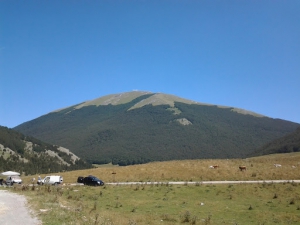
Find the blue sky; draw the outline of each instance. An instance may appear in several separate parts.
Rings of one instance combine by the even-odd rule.
[[[256,0],[203,0],[199,1],[185,0],[116,0],[94,1],[66,0],[24,1],[0,0],[0,125],[12,128],[24,122],[34,119],[51,111],[106,95],[136,90],[159,92],[175,95],[195,101],[241,108],[249,110],[274,118],[278,118],[300,123],[300,1]]]

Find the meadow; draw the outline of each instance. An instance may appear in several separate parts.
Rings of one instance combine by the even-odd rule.
[[[300,184],[289,182],[278,184],[273,183],[251,184],[227,184],[203,185],[200,181],[223,180],[295,180],[299,180],[300,155],[296,153],[273,155],[244,159],[214,160],[188,160],[164,162],[160,162],[122,167],[109,165],[87,170],[82,170],[60,173],[64,178],[64,185],[56,186],[45,186],[29,185],[33,176],[23,177],[24,185],[17,185],[11,190],[27,196],[31,207],[44,224],[98,224],[109,225],[184,224],[300,224]],[[102,187],[79,186],[69,185],[76,182],[78,176],[86,176],[90,174],[95,175],[107,183],[112,182],[125,182],[129,181],[150,182],[158,181],[162,183],[122,185],[113,185],[107,184]],[[186,181],[185,185],[171,185],[167,181]],[[240,171],[238,167],[242,165],[247,166],[247,171]],[[212,165],[219,165],[216,169],[208,168]],[[197,181],[192,186],[188,181]],[[275,167],[274,164],[281,164],[281,167]]]

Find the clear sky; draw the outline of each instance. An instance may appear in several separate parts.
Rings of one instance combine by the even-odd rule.
[[[50,0],[28,0],[24,1],[0,0],[0,125],[12,128],[24,122],[34,119],[51,111],[110,94],[136,90],[167,93],[195,101],[241,108],[274,118],[278,118],[300,123],[300,0],[294,0],[200,0]]]

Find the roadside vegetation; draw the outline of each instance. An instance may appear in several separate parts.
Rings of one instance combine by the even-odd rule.
[[[205,185],[170,185],[166,183],[161,184],[143,185],[117,186],[107,185],[103,187],[75,186],[63,186],[59,187],[51,186],[22,186],[15,186],[14,191],[27,195],[30,203],[37,213],[43,224],[79,224],[103,224],[128,225],[139,224],[143,225],[150,224],[260,224],[299,224],[300,218],[299,214],[300,206],[300,192],[299,185],[294,183],[274,184]]]
[[[203,185],[200,181],[219,180],[265,180],[274,179],[295,180],[299,179],[300,153],[291,153],[265,156],[247,159],[221,160],[189,160],[151,163],[147,164],[122,167],[109,165],[91,169],[65,172],[58,174],[64,177],[64,185],[56,186],[44,186],[30,185],[33,176],[22,177],[24,185],[16,185],[10,190],[27,196],[29,204],[44,224],[84,224],[115,225],[178,224],[299,224],[300,218],[300,184],[289,182],[278,184],[273,183],[251,184],[227,184]],[[90,174],[94,175],[106,182],[104,187],[76,186],[70,184],[76,182],[78,176],[84,176]],[[127,181],[151,182],[158,181],[159,183],[123,185],[110,185],[109,182],[125,182]],[[167,181],[185,181],[185,185],[171,185]],[[241,165],[247,166],[247,171],[241,171],[237,167]],[[216,169],[208,168],[212,165],[219,165]],[[196,181],[196,184],[189,184],[189,181]],[[275,167],[274,164],[280,164],[282,167]]]

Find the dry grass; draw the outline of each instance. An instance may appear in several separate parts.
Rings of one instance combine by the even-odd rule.
[[[300,218],[299,214],[300,206],[300,190],[298,184],[291,182],[280,184],[268,184],[210,185],[169,185],[166,181],[242,180],[257,180],[280,179],[290,180],[299,179],[300,153],[274,155],[245,159],[219,160],[190,160],[163,162],[156,162],[140,165],[121,167],[108,165],[88,170],[82,170],[60,173],[64,177],[65,185],[56,187],[40,186],[15,186],[13,190],[28,195],[29,203],[38,214],[40,219],[46,224],[98,224],[123,225],[178,224],[299,224]],[[75,183],[78,176],[84,176],[92,174],[106,182],[143,181],[163,181],[167,183],[144,185],[106,185],[102,187],[74,186],[68,186],[67,183]],[[25,184],[30,182],[33,176],[23,177]],[[238,167],[242,165],[247,166],[247,171],[240,171]],[[218,169],[210,169],[210,165],[219,165]],[[278,169],[273,164],[282,164]]]
[[[201,160],[190,160],[159,162],[154,162],[146,164],[136,165],[121,167],[108,165],[107,168],[103,166],[87,170],[80,170],[60,173],[58,173],[64,177],[64,183],[75,183],[78,176],[82,176],[93,175],[98,177],[107,183],[110,182],[117,182],[138,181],[143,182],[150,181],[199,181],[222,180],[253,180],[286,179],[288,180],[299,179],[300,159],[300,153],[290,153],[288,154],[279,154],[245,159]],[[25,182],[30,182],[31,178],[36,176],[30,176],[26,177],[22,177]],[[247,166],[247,171],[240,171],[238,166]],[[216,169],[208,168],[212,165],[217,165],[220,167]],[[276,168],[273,164],[281,164],[281,168]],[[41,177],[42,177],[47,174],[42,174]]]

